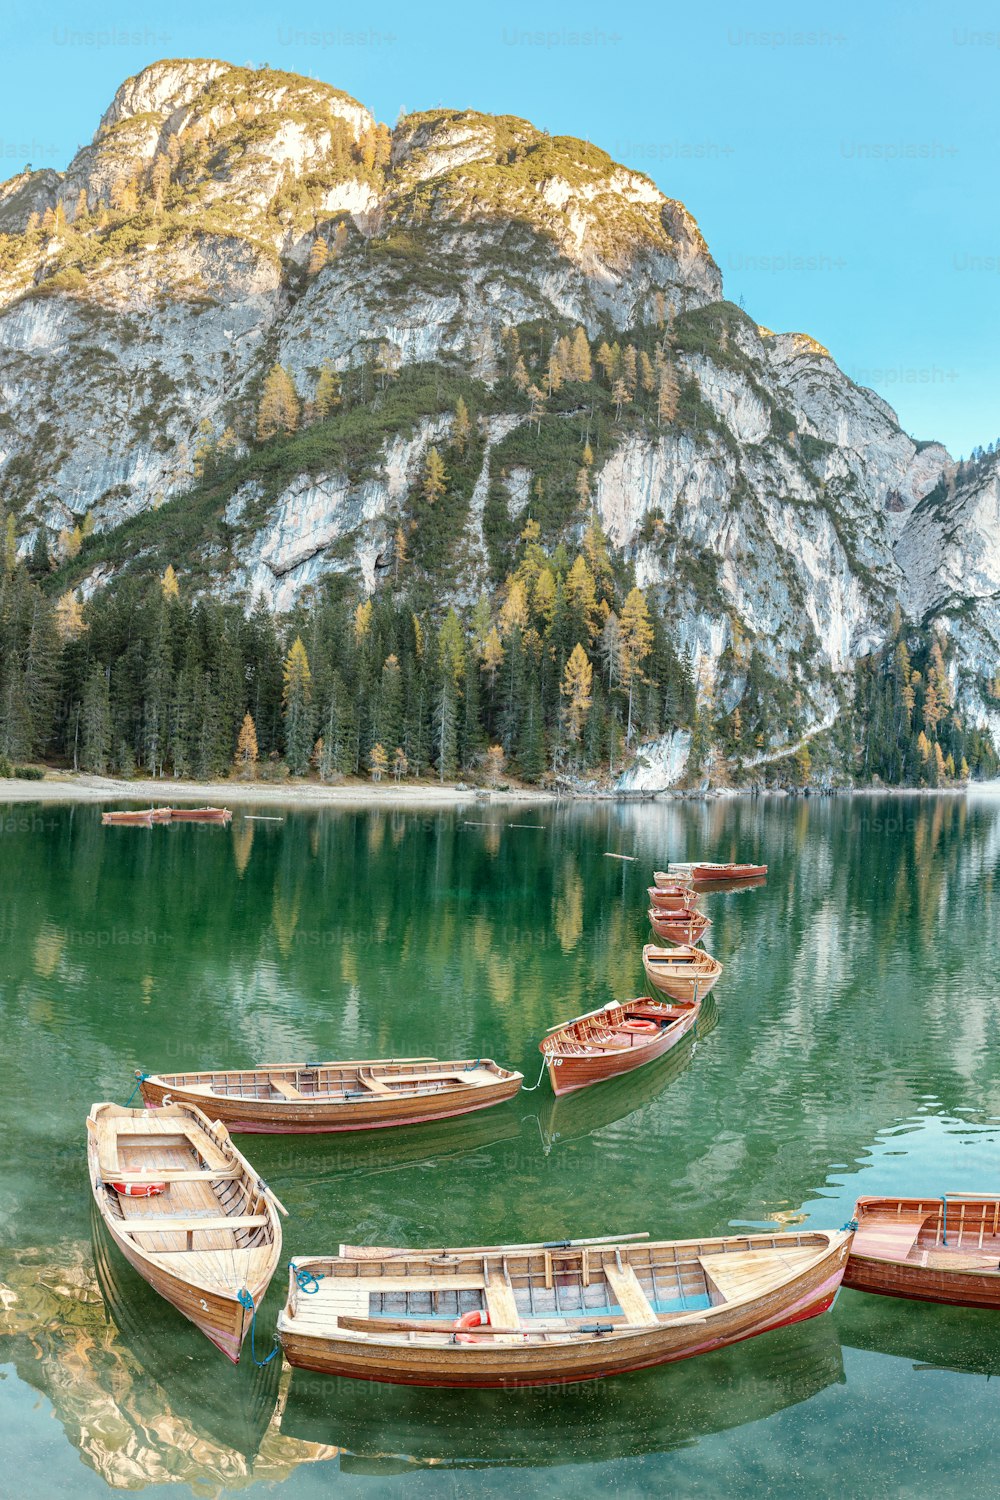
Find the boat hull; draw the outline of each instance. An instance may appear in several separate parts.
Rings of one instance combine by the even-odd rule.
[[[697,893],[690,888],[653,886],[647,888],[651,906],[658,911],[667,912],[676,912],[693,911],[697,909]]]
[[[1000,1198],[956,1198],[947,1201],[947,1242],[942,1235],[942,1200],[860,1198],[854,1209],[858,1227],[843,1285],[872,1294],[970,1308],[1000,1310]]]
[[[120,1252],[138,1274],[182,1316],[192,1323],[234,1364],[238,1364],[243,1343],[250,1326],[250,1312],[234,1298],[222,1297],[208,1288],[198,1287],[154,1265],[139,1253],[128,1237],[116,1232],[113,1220],[102,1215],[102,1221]],[[256,1307],[267,1290],[268,1279],[249,1288]]]
[[[701,1004],[692,1004],[685,1013],[677,1016],[661,1033],[643,1044],[631,1047],[626,1051],[582,1055],[557,1051],[544,1054],[553,1093],[561,1097],[637,1069],[661,1057],[682,1041],[696,1026]]]
[[[112,1240],[133,1269],[182,1316],[195,1325],[234,1365],[239,1362],[242,1345],[252,1321],[253,1310],[239,1301],[239,1291],[249,1292],[255,1308],[263,1297],[280,1260],[282,1241],[280,1222],[252,1168],[229,1141],[226,1133],[217,1131],[200,1112],[196,1116],[203,1133],[197,1137],[191,1159],[208,1150],[227,1168],[209,1180],[225,1182],[233,1191],[229,1203],[254,1190],[266,1211],[259,1222],[267,1221],[270,1242],[257,1247],[233,1246],[225,1251],[226,1270],[245,1254],[246,1286],[221,1289],[211,1278],[219,1253],[217,1244],[203,1250],[173,1251],[169,1256],[177,1271],[164,1264],[162,1250],[148,1251],[149,1240],[141,1235],[138,1241],[125,1229],[136,1218],[116,1217],[109,1204],[114,1196],[104,1174],[114,1169],[102,1166],[97,1124],[104,1112],[117,1119],[149,1119],[144,1110],[96,1104],[88,1120],[88,1168],[95,1210]],[[213,1239],[212,1224],[231,1217],[235,1228],[241,1227],[241,1212],[232,1213],[224,1197],[207,1197],[195,1217],[176,1216],[164,1212],[156,1238],[185,1238],[190,1248],[199,1218],[204,1218],[208,1207],[207,1235]],[[175,1182],[181,1188],[186,1169],[178,1179],[174,1163],[159,1167],[152,1161],[141,1169],[153,1180],[162,1173],[172,1193]],[[191,1109],[172,1109],[164,1122],[163,1136],[174,1137],[171,1122],[193,1120]],[[138,1206],[137,1213],[144,1216],[147,1199],[139,1197],[121,1200]],[[123,1165],[122,1174],[136,1180],[135,1166]],[[211,1211],[217,1208],[218,1218],[212,1220]],[[156,1202],[169,1202],[158,1195]]]
[[[293,1366],[353,1379],[444,1388],[517,1388],[548,1384],[567,1384],[610,1377],[693,1357],[820,1315],[832,1305],[844,1274],[850,1235],[830,1235],[828,1248],[805,1270],[761,1297],[647,1328],[600,1335],[586,1340],[489,1347],[487,1340],[423,1347],[416,1342],[374,1343],[349,1337],[296,1332],[286,1312],[279,1317],[278,1334],[287,1360]]]
[[[679,945],[685,945],[697,943],[702,939],[710,923],[710,919],[699,911],[685,909],[672,912],[650,908],[648,915],[651,927],[658,938]]]
[[[722,965],[703,950],[686,947],[681,947],[671,952],[679,954],[694,953],[707,962],[692,964],[681,961],[675,964],[651,962],[649,956],[650,946],[643,949],[643,966],[649,984],[660,992],[679,1001],[692,1002],[696,999],[703,1000],[714,987],[722,973]]]
[[[386,1097],[373,1094],[370,1098],[332,1102],[304,1097],[302,1101],[258,1100],[224,1095],[199,1088],[188,1088],[154,1076],[144,1079],[139,1086],[147,1108],[156,1109],[166,1101],[190,1104],[221,1120],[232,1132],[243,1134],[320,1134],[372,1130],[428,1123],[467,1115],[505,1102],[519,1092],[523,1075],[514,1071],[505,1077],[498,1077],[494,1083],[417,1096]]]

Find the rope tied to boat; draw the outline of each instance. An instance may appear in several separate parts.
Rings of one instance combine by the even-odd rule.
[[[851,1218],[841,1226],[841,1232],[855,1232],[858,1228],[858,1220],[855,1218]]]
[[[244,1309],[251,1311],[251,1354],[255,1365],[262,1368],[268,1365],[275,1357],[280,1347],[276,1339],[274,1342],[274,1346],[266,1358],[262,1360],[257,1358],[255,1348],[255,1334],[256,1308],[251,1294],[247,1288],[243,1288],[237,1294],[237,1300]]]
[[[136,1077],[137,1081],[124,1106],[126,1108],[130,1107],[133,1099],[141,1087],[142,1082],[152,1076],[146,1073],[136,1070]]]
[[[535,1092],[540,1086],[546,1065],[546,1059],[544,1055],[536,1084],[532,1086],[526,1086],[522,1085],[522,1092]]]
[[[293,1262],[289,1262],[289,1267],[295,1278],[299,1290],[310,1295],[319,1292],[319,1282],[325,1278],[323,1273],[314,1273],[305,1268],[297,1268]]]

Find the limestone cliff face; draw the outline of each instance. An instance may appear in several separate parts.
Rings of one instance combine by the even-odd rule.
[[[263,374],[278,359],[308,394],[325,359],[342,372],[367,360],[401,368],[432,362],[496,388],[502,329],[537,322],[552,331],[583,325],[594,340],[702,308],[705,337],[688,337],[677,352],[677,375],[697,396],[696,418],[681,426],[626,425],[594,473],[595,502],[610,538],[633,559],[640,583],[668,596],[679,640],[710,679],[736,630],[766,652],[776,672],[796,678],[815,726],[829,720],[838,674],[879,643],[895,600],[915,619],[937,618],[954,634],[968,711],[981,720],[994,709],[977,684],[1000,640],[997,466],[955,485],[948,452],[906,436],[886,401],[849,381],[824,348],[802,334],[772,334],[722,302],[721,275],[687,209],[589,143],[544,134],[524,120],[442,109],[403,118],[391,133],[346,93],[295,75],[193,60],[160,62],[122,84],[93,137],[64,172],[23,173],[0,187],[0,498],[17,513],[24,548],[40,527],[51,535],[88,513],[103,532],[190,489],[200,425],[249,437]],[[364,471],[310,470],[269,488],[244,480],[227,501],[220,535],[196,538],[196,561],[227,593],[262,594],[280,610],[329,571],[351,571],[372,590],[390,559],[393,521],[431,443],[447,438],[448,418],[427,417],[387,435]],[[459,600],[491,583],[482,523],[498,445],[526,421],[523,412],[492,409],[482,417],[482,471],[471,495]],[[521,513],[534,479],[528,462],[503,470],[511,517]],[[324,265],[307,264],[319,238],[330,248]],[[741,688],[737,672],[721,688],[734,702]],[[114,571],[105,565],[84,582],[96,588]]]

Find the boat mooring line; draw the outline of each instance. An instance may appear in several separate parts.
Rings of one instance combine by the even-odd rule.
[[[325,1273],[314,1273],[305,1268],[298,1268],[293,1261],[289,1261],[289,1269],[293,1272],[298,1288],[303,1292],[310,1295],[318,1293],[320,1280],[325,1279]]]
[[[255,1332],[256,1310],[253,1298],[248,1289],[244,1288],[237,1293],[237,1299],[240,1305],[252,1313],[251,1328],[251,1353],[254,1363],[259,1367],[265,1367],[274,1359],[280,1347],[276,1339],[274,1341],[274,1346],[266,1358],[262,1360],[257,1358],[255,1348]]]
[[[546,1064],[546,1058],[543,1056],[542,1062],[538,1078],[534,1086],[527,1087],[522,1085],[522,1092],[533,1092],[537,1090],[540,1085]]]
[[[151,1076],[145,1073],[138,1072],[136,1075],[137,1081],[128,1099],[123,1107],[127,1108],[131,1106],[131,1102],[141,1087],[141,1083]]]

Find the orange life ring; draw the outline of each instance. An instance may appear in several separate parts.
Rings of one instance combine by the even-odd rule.
[[[112,1182],[108,1185],[121,1196],[140,1198],[148,1198],[161,1195],[167,1191],[167,1183],[150,1181],[141,1183],[137,1182],[126,1183],[122,1182]]]
[[[659,1026],[655,1021],[639,1017],[634,1017],[624,1020],[621,1028],[624,1032],[645,1035],[652,1035],[659,1031]]]
[[[490,1320],[488,1311],[473,1310],[464,1314],[455,1321],[452,1326],[455,1333],[455,1342],[464,1344],[475,1343],[475,1339],[462,1331],[474,1329],[483,1326],[489,1326]]]

